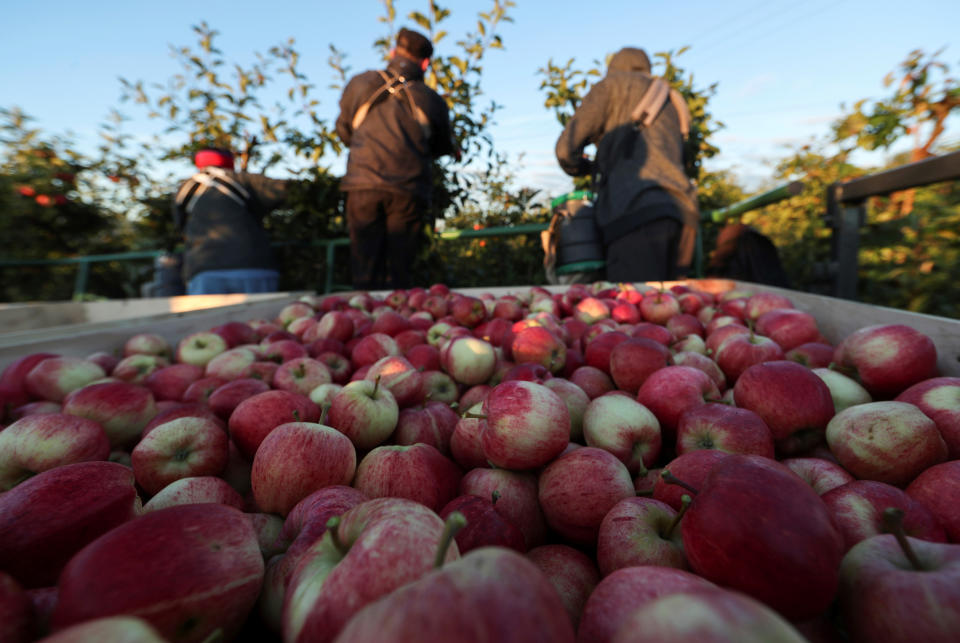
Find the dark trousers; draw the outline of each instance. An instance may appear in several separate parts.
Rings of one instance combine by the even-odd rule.
[[[678,249],[681,237],[682,223],[674,218],[658,218],[619,237],[606,246],[606,277],[609,282],[637,282],[673,280],[677,278]]]
[[[422,200],[411,194],[381,190],[355,190],[347,192],[346,211],[351,243],[351,270],[353,288],[360,290],[373,290],[407,288],[411,286],[411,267],[419,247],[423,224],[425,205]]]

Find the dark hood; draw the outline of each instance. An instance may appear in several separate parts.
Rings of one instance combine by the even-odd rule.
[[[637,71],[650,73],[651,69],[650,61],[644,50],[638,48],[626,47],[614,54],[609,63],[608,68],[608,73],[622,71]]]

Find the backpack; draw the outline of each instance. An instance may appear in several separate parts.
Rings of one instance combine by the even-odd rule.
[[[352,120],[351,125],[353,132],[357,130],[364,121],[370,109],[384,96],[389,95],[399,99],[403,96],[408,107],[421,129],[425,138],[430,139],[431,129],[429,119],[426,114],[416,103],[408,88],[407,79],[402,75],[393,76],[379,69],[378,73],[385,82],[359,107]]]

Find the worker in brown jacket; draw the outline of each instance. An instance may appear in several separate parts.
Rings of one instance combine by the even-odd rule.
[[[353,286],[362,290],[405,288],[411,285],[410,267],[416,255],[429,205],[432,186],[433,160],[444,155],[459,155],[451,133],[448,108],[445,100],[423,82],[433,50],[430,40],[416,31],[401,29],[386,70],[370,70],[353,77],[345,88],[340,101],[340,113],[336,123],[337,134],[350,149],[346,173],[339,186],[346,194],[346,212],[351,241],[351,266]]]

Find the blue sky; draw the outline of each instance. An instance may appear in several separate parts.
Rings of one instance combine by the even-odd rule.
[[[769,181],[775,161],[812,137],[826,135],[829,123],[841,113],[841,105],[888,94],[881,81],[912,49],[945,50],[942,57],[959,74],[960,48],[955,41],[960,17],[960,1],[919,0],[909,3],[881,0],[809,0],[805,1],[749,0],[670,2],[599,0],[592,2],[518,0],[511,13],[515,21],[501,28],[505,49],[486,58],[483,83],[487,96],[503,106],[493,130],[496,145],[518,162],[520,182],[556,196],[572,185],[557,167],[552,150],[561,127],[544,107],[537,72],[550,58],[561,63],[572,57],[583,68],[624,46],[641,46],[651,53],[691,46],[677,61],[694,75],[696,86],[719,85],[709,109],[727,127],[715,137],[721,152],[709,167],[732,169],[748,187],[755,188]],[[346,52],[353,72],[381,65],[371,43],[387,30],[378,20],[384,10],[379,0],[251,1],[162,2],[35,0],[5,4],[0,33],[0,107],[21,107],[48,133],[73,132],[82,146],[95,144],[97,127],[120,96],[118,77],[163,81],[178,70],[167,45],[194,45],[191,26],[205,20],[222,33],[218,41],[227,56],[248,63],[254,53],[293,37],[302,56],[302,70],[321,88],[332,79],[326,62],[330,43]],[[448,0],[439,2],[454,13],[447,27],[454,37],[471,28],[477,12],[489,9],[493,0]],[[402,18],[411,10],[425,10],[428,0],[396,0],[399,27],[409,23]],[[320,92],[321,110],[332,122],[337,112],[337,92]],[[956,140],[957,133],[948,129],[947,137]]]

